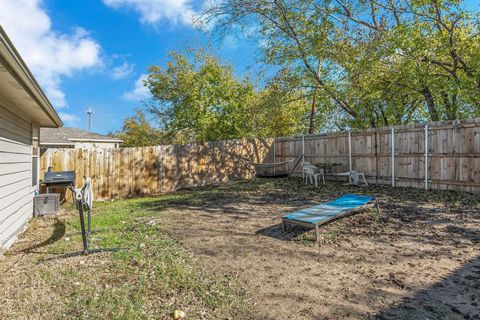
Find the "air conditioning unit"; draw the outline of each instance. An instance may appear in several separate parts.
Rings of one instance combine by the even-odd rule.
[[[58,213],[59,209],[60,197],[60,193],[48,193],[46,194],[39,194],[34,197],[34,216],[54,215]]]

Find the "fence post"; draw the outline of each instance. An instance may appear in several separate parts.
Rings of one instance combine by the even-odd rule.
[[[391,130],[391,176],[392,182],[391,180],[392,186],[393,187],[395,187],[395,130],[393,127]]]
[[[424,144],[425,150],[424,160],[425,164],[425,182],[424,180],[425,186],[425,190],[428,190],[428,158],[429,154],[428,135],[429,131],[428,124],[426,124],[424,130],[425,140]]]
[[[273,141],[273,163],[277,162],[276,161],[276,138],[274,138]],[[277,173],[276,172],[276,169],[274,165],[273,170],[273,174]]]
[[[351,173],[352,169],[352,148],[351,133],[351,129],[349,129],[348,133],[348,137],[349,153],[349,170]]]
[[[306,136],[302,135],[302,178],[305,179],[305,173],[303,167],[303,162],[305,162],[305,137]]]

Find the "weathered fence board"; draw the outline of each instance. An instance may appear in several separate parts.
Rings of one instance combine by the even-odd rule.
[[[124,198],[141,195],[151,195],[171,192],[181,188],[200,186],[223,182],[233,179],[247,179],[252,177],[254,173],[251,163],[261,162],[272,157],[268,153],[271,148],[272,139],[261,140],[257,139],[237,140],[183,145],[161,146],[139,148],[101,149],[47,149],[41,156],[41,177],[51,165],[53,171],[75,170],[77,187],[83,186],[84,181],[83,177],[92,177],[94,194],[95,198],[99,200],[104,199]]]

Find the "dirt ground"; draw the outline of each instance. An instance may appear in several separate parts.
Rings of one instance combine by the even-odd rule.
[[[318,188],[304,187],[300,180],[260,180],[255,182],[240,182],[234,187],[222,187],[215,198],[198,198],[195,203],[181,204],[170,210],[165,222],[170,233],[197,256],[201,266],[218,274],[236,277],[245,290],[248,301],[253,307],[252,318],[265,319],[480,319],[480,196],[453,192],[425,191],[416,189],[380,187],[348,187],[334,183]],[[280,224],[282,214],[314,205],[346,193],[370,194],[378,198],[382,211],[379,215],[373,210],[368,210],[322,227],[322,242],[316,245],[313,232],[297,228],[284,235]]]

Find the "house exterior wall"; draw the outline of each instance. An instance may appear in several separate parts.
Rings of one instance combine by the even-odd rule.
[[[39,161],[33,160],[35,154],[39,150],[33,146],[38,146],[39,129],[29,121],[20,117],[5,105],[0,105],[0,253],[6,249],[14,242],[16,234],[24,228],[26,224],[33,214],[33,197],[39,185],[38,181]],[[35,174],[34,166],[36,164],[36,181],[32,181]]]

